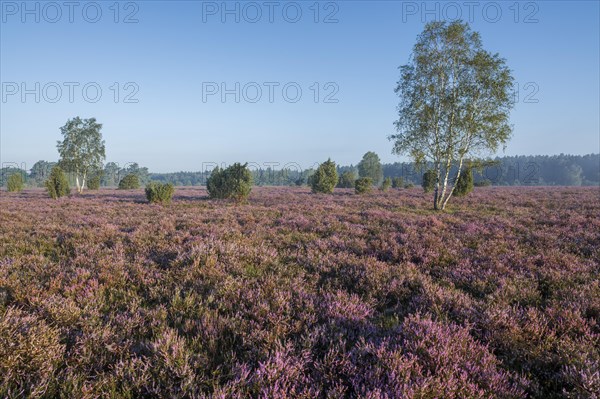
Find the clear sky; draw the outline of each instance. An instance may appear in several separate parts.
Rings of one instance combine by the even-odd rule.
[[[399,77],[398,66],[407,62],[416,38],[428,20],[462,18],[481,34],[485,48],[506,58],[520,87],[518,101],[511,117],[515,132],[505,154],[600,153],[600,31],[599,1],[476,2],[362,1],[317,2],[313,1],[205,2],[201,1],[71,2],[1,1],[0,76],[2,87],[0,126],[0,162],[24,164],[27,169],[37,160],[57,160],[56,141],[61,138],[59,129],[71,116],[96,117],[104,126],[102,132],[106,142],[107,161],[136,162],[156,172],[202,169],[203,162],[297,163],[304,169],[329,157],[341,164],[356,164],[367,150],[376,151],[384,162],[407,160],[391,154],[392,144],[386,137],[392,134],[398,100],[393,90]]]

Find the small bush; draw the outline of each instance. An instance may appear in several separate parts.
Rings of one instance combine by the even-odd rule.
[[[325,162],[324,162],[319,166],[314,175],[311,176],[311,188],[313,193],[333,193],[334,189],[338,182],[338,176],[336,166],[334,162],[329,159]]]
[[[385,192],[386,191],[392,186],[392,181],[390,177],[388,177],[383,180],[383,181],[380,189]]]
[[[427,193],[432,192],[435,187],[436,181],[436,174],[434,170],[427,170],[423,175],[422,186],[425,192]]]
[[[485,179],[474,183],[474,186],[477,187],[487,187],[492,185],[492,183],[489,179]]]
[[[7,190],[10,192],[18,192],[22,191],[24,187],[24,183],[23,178],[21,173],[14,173],[8,178],[7,183]]]
[[[392,187],[395,188],[403,188],[404,184],[404,181],[402,177],[394,177],[392,180]]]
[[[101,180],[100,176],[94,176],[90,178],[87,183],[87,188],[90,190],[97,190],[100,188]]]
[[[354,187],[354,183],[356,179],[356,174],[351,171],[347,171],[343,172],[340,178],[338,183],[338,187],[343,188],[352,188]]]
[[[453,197],[454,196],[460,197],[468,195],[472,191],[474,186],[473,181],[473,174],[471,168],[466,168],[468,169],[463,170],[456,182],[453,193]]]
[[[405,189],[410,189],[414,187],[414,184],[411,182],[407,183],[404,186]]]
[[[55,166],[52,170],[49,179],[45,183],[46,188],[50,197],[56,199],[70,194],[70,189],[68,181],[63,171],[59,166]]]
[[[140,187],[139,179],[137,175],[135,174],[128,174],[119,182],[118,189],[126,190],[139,189]]]
[[[367,177],[368,178],[360,178],[355,181],[355,193],[358,194],[365,194],[371,192],[373,184],[373,183],[372,179]]]
[[[174,188],[173,184],[169,183],[163,183],[151,182],[146,186],[145,191],[146,196],[147,200],[151,203],[155,203],[166,204],[170,203],[174,192]]]
[[[252,185],[252,175],[246,164],[236,163],[225,169],[222,169],[218,167],[214,169],[207,181],[207,189],[210,197],[220,199],[234,199],[239,202],[245,201],[248,197],[251,191]]]

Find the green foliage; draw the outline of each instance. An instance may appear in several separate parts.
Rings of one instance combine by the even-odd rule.
[[[501,146],[505,146],[511,135],[510,112],[514,104],[514,80],[504,59],[499,54],[486,51],[483,47],[480,35],[470,29],[469,25],[460,21],[449,22],[435,21],[427,24],[417,39],[409,63],[400,67],[401,73],[396,90],[400,98],[398,119],[395,124],[398,133],[389,137],[394,143],[393,153],[410,155],[415,163],[422,165],[430,162],[438,173],[442,187],[435,197],[434,206],[436,210],[444,209],[451,195],[451,190],[446,190],[448,182],[452,180],[450,173],[452,166],[475,154],[486,152],[494,152]]]
[[[394,177],[392,180],[392,187],[395,188],[402,188],[404,185],[404,181],[402,177]]]
[[[170,203],[174,192],[174,186],[169,183],[163,183],[151,182],[146,186],[145,191],[146,196],[147,200],[151,203],[155,203],[166,204]]]
[[[23,190],[24,186],[24,181],[22,175],[22,173],[14,173],[8,178],[7,183],[7,190],[10,192],[19,192]]]
[[[140,184],[138,176],[135,174],[127,174],[119,183],[118,188],[121,189],[125,190],[138,189],[140,188]]]
[[[87,182],[87,186],[89,190],[98,190],[100,187],[103,173],[102,169],[98,171],[94,172],[89,178]]]
[[[411,182],[409,182],[405,184],[404,187],[406,189],[410,189],[414,187],[414,184]]]
[[[436,172],[433,170],[428,170],[423,174],[422,185],[422,186],[425,192],[428,193],[433,191],[435,187],[436,181]]]
[[[46,188],[48,193],[51,198],[56,199],[70,194],[70,189],[68,181],[66,176],[62,169],[58,166],[55,166],[52,170],[48,179],[45,183]]]
[[[381,190],[385,192],[385,191],[389,190],[389,189],[392,185],[392,181],[390,177],[388,177],[384,179],[380,188]]]
[[[315,173],[311,176],[311,180],[310,182],[313,193],[333,193],[334,189],[338,182],[338,177],[337,170],[335,162],[334,162],[329,159],[321,164],[320,164]]]
[[[357,166],[358,167],[359,177],[368,177],[372,179],[373,184],[378,185],[382,182],[383,178],[383,171],[379,156],[375,153],[370,151],[365,153],[362,159]]]
[[[459,197],[465,196],[469,194],[473,189],[474,185],[473,180],[473,175],[472,168],[468,167],[464,168],[457,180],[454,188],[453,195]]]
[[[251,171],[247,168],[247,164],[236,163],[223,170],[218,167],[214,169],[207,181],[207,189],[210,197],[220,199],[233,199],[239,202],[245,201],[248,197],[251,191],[253,180]]]
[[[338,187],[343,188],[352,188],[354,187],[354,183],[356,179],[356,174],[351,171],[347,171],[343,172],[340,178],[338,183]]]
[[[103,126],[96,122],[96,118],[82,119],[79,116],[68,120],[66,124],[60,128],[64,140],[57,143],[58,152],[61,158],[59,163],[62,168],[75,174],[78,192],[83,192],[83,182],[86,176],[94,170],[101,169],[103,161],[105,158],[105,145],[100,131]]]
[[[371,192],[373,186],[373,182],[371,178],[367,177],[362,177],[364,178],[360,178],[355,181],[355,193],[358,194],[366,194]]]
[[[477,187],[487,187],[492,185],[492,183],[489,179],[485,179],[474,183],[474,186]]]
[[[98,176],[92,176],[87,182],[87,186],[89,190],[97,190],[100,188],[101,178]]]

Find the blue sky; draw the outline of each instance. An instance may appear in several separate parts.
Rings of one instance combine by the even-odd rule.
[[[297,163],[304,169],[329,157],[341,164],[356,164],[367,150],[376,151],[384,162],[407,160],[391,154],[392,144],[386,137],[392,134],[398,100],[393,90],[398,77],[398,66],[407,62],[413,45],[426,20],[457,18],[458,14],[483,36],[484,47],[505,57],[521,89],[511,119],[515,130],[505,154],[582,154],[600,151],[600,58],[600,13],[598,1],[480,2],[341,1],[337,2],[220,2],[184,1],[89,2],[26,2],[1,1],[0,76],[2,87],[0,126],[0,162],[31,166],[36,160],[57,160],[56,141],[61,138],[59,129],[71,116],[96,117],[103,125],[108,160],[124,164],[135,161],[156,171],[201,170],[204,162]],[[222,88],[229,91],[222,99]]]

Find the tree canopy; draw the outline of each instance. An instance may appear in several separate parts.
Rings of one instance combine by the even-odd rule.
[[[508,120],[513,104],[513,79],[504,59],[483,49],[480,34],[472,32],[468,24],[457,21],[450,23],[437,21],[428,23],[418,37],[409,63],[400,67],[401,75],[395,91],[401,97],[398,109],[399,117],[395,124],[398,133],[389,137],[394,141],[393,153],[410,155],[416,163],[432,162],[435,174],[434,209],[444,209],[454,189],[448,187],[450,181],[458,181],[463,168],[464,159],[496,151],[509,140],[512,130]],[[453,167],[457,170],[455,177],[450,180],[450,174]]]
[[[360,178],[370,178],[373,184],[378,185],[382,182],[383,178],[383,171],[380,159],[376,153],[370,151],[365,153],[362,159],[357,166]]]
[[[102,138],[101,130],[102,125],[96,122],[96,118],[82,119],[79,116],[68,120],[66,124],[60,128],[63,139],[57,143],[58,152],[61,158],[59,163],[62,168],[67,171],[75,174],[75,178],[78,192],[81,193],[85,185],[85,180],[90,172],[102,169],[104,158],[105,160],[105,144]]]

